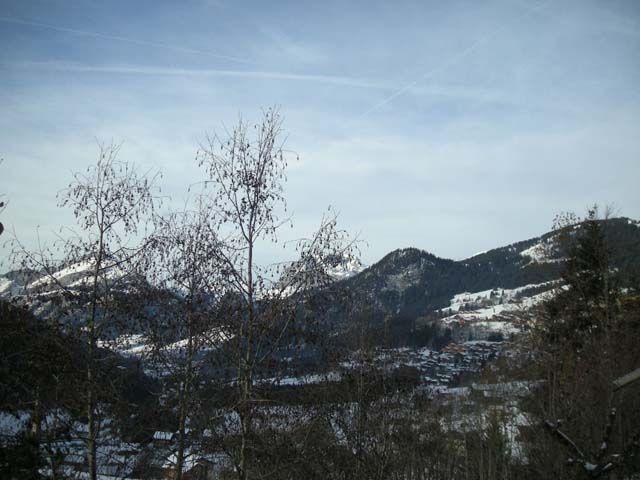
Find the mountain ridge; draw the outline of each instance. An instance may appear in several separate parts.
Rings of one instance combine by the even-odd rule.
[[[430,252],[413,247],[397,249],[387,254],[378,261],[342,282],[351,290],[364,292],[378,313],[379,317],[390,315],[405,317],[417,317],[424,316],[447,306],[455,295],[464,292],[477,292],[498,288],[513,289],[530,285],[537,285],[556,280],[560,277],[564,260],[556,241],[558,231],[550,231],[541,235],[489,250],[461,260],[456,260],[439,257]],[[640,225],[638,221],[623,217],[600,220],[611,251],[611,265],[618,269],[638,269],[640,265]],[[581,223],[568,228],[581,229]]]
[[[388,253],[377,262],[359,271],[347,272],[337,277],[334,288],[352,291],[356,309],[336,306],[330,310],[332,325],[348,326],[354,311],[367,314],[374,324],[390,317],[396,329],[409,333],[416,326],[416,319],[428,317],[439,318],[442,310],[452,305],[456,297],[466,293],[474,294],[486,303],[492,298],[491,294],[478,294],[495,290],[525,291],[531,286],[537,295],[552,287],[560,277],[563,266],[562,253],[554,242],[558,231],[551,231],[538,236],[489,250],[461,260],[443,258],[425,250],[414,247],[399,248]],[[640,222],[624,217],[600,221],[612,251],[611,263],[615,269],[640,271]],[[22,288],[42,282],[34,272],[22,272],[16,271],[0,276],[0,298],[19,294]],[[82,274],[75,272],[60,272],[60,280],[82,283]],[[581,228],[579,223],[573,230]]]

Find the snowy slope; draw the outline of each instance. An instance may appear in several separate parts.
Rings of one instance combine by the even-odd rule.
[[[527,285],[513,289],[496,288],[479,292],[465,292],[454,295],[450,302],[450,306],[439,310],[445,316],[441,319],[442,325],[475,327],[491,332],[499,332],[507,335],[519,332],[519,327],[512,322],[513,315],[531,308],[551,298],[554,293],[554,288],[559,282],[551,281],[538,284]]]

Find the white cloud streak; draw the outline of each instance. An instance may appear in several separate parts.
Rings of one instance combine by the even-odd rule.
[[[465,49],[457,54],[449,58],[446,62],[427,72],[417,79],[407,84],[389,96],[374,105],[359,116],[356,120],[359,120],[367,116],[395,99],[415,87],[422,82],[445,70],[475,50],[475,49],[488,38],[481,38]]]
[[[11,62],[2,64],[4,67],[78,73],[102,73],[132,75],[163,76],[214,77],[233,77],[263,79],[283,80],[311,82],[363,88],[388,89],[388,85],[381,83],[358,78],[328,75],[300,74],[272,71],[227,70],[223,69],[190,69],[142,66],[138,65],[87,65],[65,62]]]
[[[416,79],[397,90],[391,95],[378,102],[357,117],[354,121],[359,121],[385,105],[391,102],[396,98],[413,89],[422,82],[431,78],[453,66],[476,50],[482,44],[488,41],[497,35],[505,27],[497,29],[490,33],[482,36],[476,40],[466,48],[446,59],[442,64],[438,65],[425,73]],[[521,16],[522,19],[532,15],[544,9],[552,0],[547,0],[532,8],[526,8],[526,13]]]
[[[250,65],[255,63],[249,60],[232,56],[215,53],[210,51],[190,48],[164,43],[137,39],[100,33],[84,30],[75,29],[39,22],[10,17],[0,17],[0,22],[43,28],[59,32],[117,41],[137,45],[163,49],[168,50],[207,56],[232,62]]]

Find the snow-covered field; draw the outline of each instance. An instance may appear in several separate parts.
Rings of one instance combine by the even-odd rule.
[[[518,332],[519,328],[511,322],[511,318],[516,314],[536,306],[553,296],[553,288],[558,282],[546,282],[538,284],[532,284],[512,289],[496,288],[478,292],[465,292],[455,295],[450,301],[450,306],[444,308],[439,311],[446,316],[440,321],[445,325],[472,326],[509,335]]]

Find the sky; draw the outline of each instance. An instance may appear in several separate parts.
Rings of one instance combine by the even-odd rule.
[[[98,140],[122,142],[120,158],[164,173],[162,185],[171,205],[183,205],[189,185],[204,178],[193,158],[207,133],[222,132],[242,118],[259,121],[261,109],[276,105],[283,114],[287,148],[300,158],[290,164],[285,194],[296,225],[284,234],[291,239],[309,235],[329,205],[339,212],[340,225],[361,239],[363,262],[371,264],[393,249],[411,246],[456,260],[549,231],[555,213],[572,210],[581,213],[591,204],[611,205],[617,214],[639,219],[640,211],[640,2],[581,0],[465,0],[404,2],[291,1],[249,2],[220,0],[150,1],[0,0],[0,158],[0,191],[9,202],[2,215],[7,237],[14,234],[27,245],[53,238],[60,226],[73,224],[71,213],[57,207],[56,196],[75,173],[96,160]],[[0,248],[0,259],[7,257],[7,246]]]

